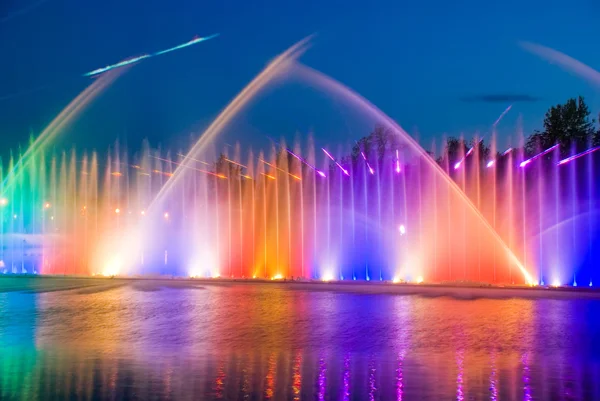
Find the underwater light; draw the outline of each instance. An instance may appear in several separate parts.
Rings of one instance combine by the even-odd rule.
[[[421,283],[423,282],[423,278],[422,276],[418,276],[416,279],[416,283],[420,284]]]
[[[121,262],[116,259],[111,261],[106,264],[104,269],[101,274],[103,276],[108,277],[112,277],[118,275],[120,271],[121,267]]]
[[[334,277],[330,272],[326,272],[322,277],[322,281],[326,282],[331,281],[335,278]]]

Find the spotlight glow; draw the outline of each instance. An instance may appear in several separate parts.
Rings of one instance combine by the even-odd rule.
[[[284,150],[301,162],[310,168],[314,171],[321,176],[325,178],[326,177],[324,173],[316,168],[316,167],[309,163],[303,158],[292,151],[288,148],[282,146],[277,142],[272,139],[272,138],[268,137],[271,141]]]
[[[341,166],[328,151],[323,148],[322,147],[323,152],[331,159],[344,174],[348,176],[350,175],[348,171]]]
[[[562,285],[561,284],[559,280],[558,279],[554,279],[552,283],[553,288],[554,287],[558,287]]]
[[[406,227],[402,224],[398,228],[401,235],[405,235],[406,233]]]
[[[121,258],[116,258],[114,259],[113,259],[107,263],[102,271],[101,275],[107,277],[112,277],[117,276],[120,272],[122,267],[122,263],[120,259]]]
[[[487,164],[486,167],[489,168],[493,166],[495,162],[494,160],[490,160]]]
[[[326,282],[331,281],[335,278],[334,277],[332,273],[328,271],[329,272],[324,273],[322,277],[322,281]]]
[[[554,150],[560,146],[557,144],[534,156],[522,162],[518,165],[522,168],[534,161],[553,151]]]
[[[362,150],[361,149],[360,153],[362,157],[365,162],[368,169],[371,175],[375,174],[374,173],[374,169],[370,166],[366,157],[366,156]],[[359,147],[360,150],[360,144],[359,146],[357,141],[357,144]]]
[[[0,206],[6,206],[8,204],[8,200],[5,198],[0,198]]]
[[[286,174],[299,181],[301,180],[301,177],[298,176],[293,174],[274,165],[264,160],[259,158],[259,160],[270,167],[275,169]],[[242,176],[247,178],[251,178],[252,177],[242,175]],[[267,176],[270,178],[271,176],[266,174],[262,174]],[[275,177],[272,178],[275,179]]]
[[[195,268],[194,268],[190,270],[189,275],[190,278],[197,278],[202,277],[202,275],[199,269]]]
[[[277,274],[273,276],[272,279],[273,280],[282,280],[283,278],[284,277],[280,274]]]
[[[176,46],[150,54],[144,54],[140,56],[126,59],[124,61],[94,70],[87,73],[83,74],[83,76],[88,77],[92,77],[101,74],[110,70],[126,66],[143,60],[152,57],[157,56],[173,51],[196,44],[216,37],[218,36],[218,34],[214,34],[207,37],[197,37],[187,42],[180,45]]]
[[[416,283],[419,284],[423,282],[423,278],[422,276],[418,276],[416,279]]]
[[[600,150],[600,145],[596,147],[592,148],[578,154],[569,157],[559,161],[557,165],[562,165],[579,158],[594,152],[598,150]]]

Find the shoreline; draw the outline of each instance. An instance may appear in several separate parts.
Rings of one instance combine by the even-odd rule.
[[[589,287],[562,287],[511,285],[496,285],[459,283],[455,284],[447,283],[440,284],[428,283],[397,283],[377,281],[366,282],[360,281],[302,281],[255,279],[197,278],[171,277],[160,276],[118,277],[45,275],[0,275],[0,292],[46,292],[65,291],[110,285],[110,287],[118,287],[138,283],[154,285],[161,288],[181,288],[251,286],[272,287],[299,291],[336,292],[363,294],[412,295],[435,297],[447,296],[459,299],[498,298],[596,299],[600,299],[600,291]]]

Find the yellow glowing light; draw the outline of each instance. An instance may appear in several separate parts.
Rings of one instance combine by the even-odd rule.
[[[8,200],[5,198],[0,198],[0,206],[6,206],[8,204]]]
[[[277,274],[273,276],[272,279],[273,280],[279,280],[283,279],[283,276],[281,274]]]
[[[169,213],[167,212],[164,213],[164,218],[167,219],[169,219]]]
[[[423,278],[422,276],[418,276],[416,279],[416,283],[421,283],[423,282]]]
[[[120,213],[120,209],[118,208],[116,208],[115,211],[116,214],[119,214]]]
[[[219,273],[214,273],[212,276],[212,278],[219,278],[221,277]]]
[[[554,279],[556,280],[553,280],[552,285],[553,287],[557,287],[561,286],[561,284],[559,280],[558,279]]]
[[[393,283],[397,283],[401,282],[401,279],[397,276],[396,275],[393,279]]]
[[[255,279],[256,279],[256,275],[253,275],[252,278]]]
[[[270,180],[274,180],[277,179],[273,176],[268,174],[262,173],[260,174],[264,176],[267,178],[272,179]]]
[[[121,263],[118,259],[114,259],[106,264],[104,269],[101,274],[106,277],[112,277],[118,275],[121,269]]]
[[[53,220],[54,220],[54,216],[51,216],[50,219]]]
[[[48,202],[47,201],[44,205],[45,210],[46,209],[49,209],[51,206],[52,205]]]
[[[122,176],[122,173],[118,172],[114,172],[112,173],[111,174],[111,175],[119,177]]]
[[[322,281],[326,282],[331,281],[334,279],[334,275],[329,272],[327,272],[323,275],[322,280]]]

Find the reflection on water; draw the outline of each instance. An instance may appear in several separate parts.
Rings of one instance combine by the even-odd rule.
[[[502,299],[457,300],[452,298],[300,291],[274,285],[174,286],[158,282],[133,282],[127,285],[45,292],[0,292],[0,399],[16,400],[53,399],[109,400],[131,399],[184,400],[212,399],[233,400],[373,400],[448,399],[467,400],[600,399],[600,379],[598,342],[600,331],[595,318],[599,306],[596,300]]]

